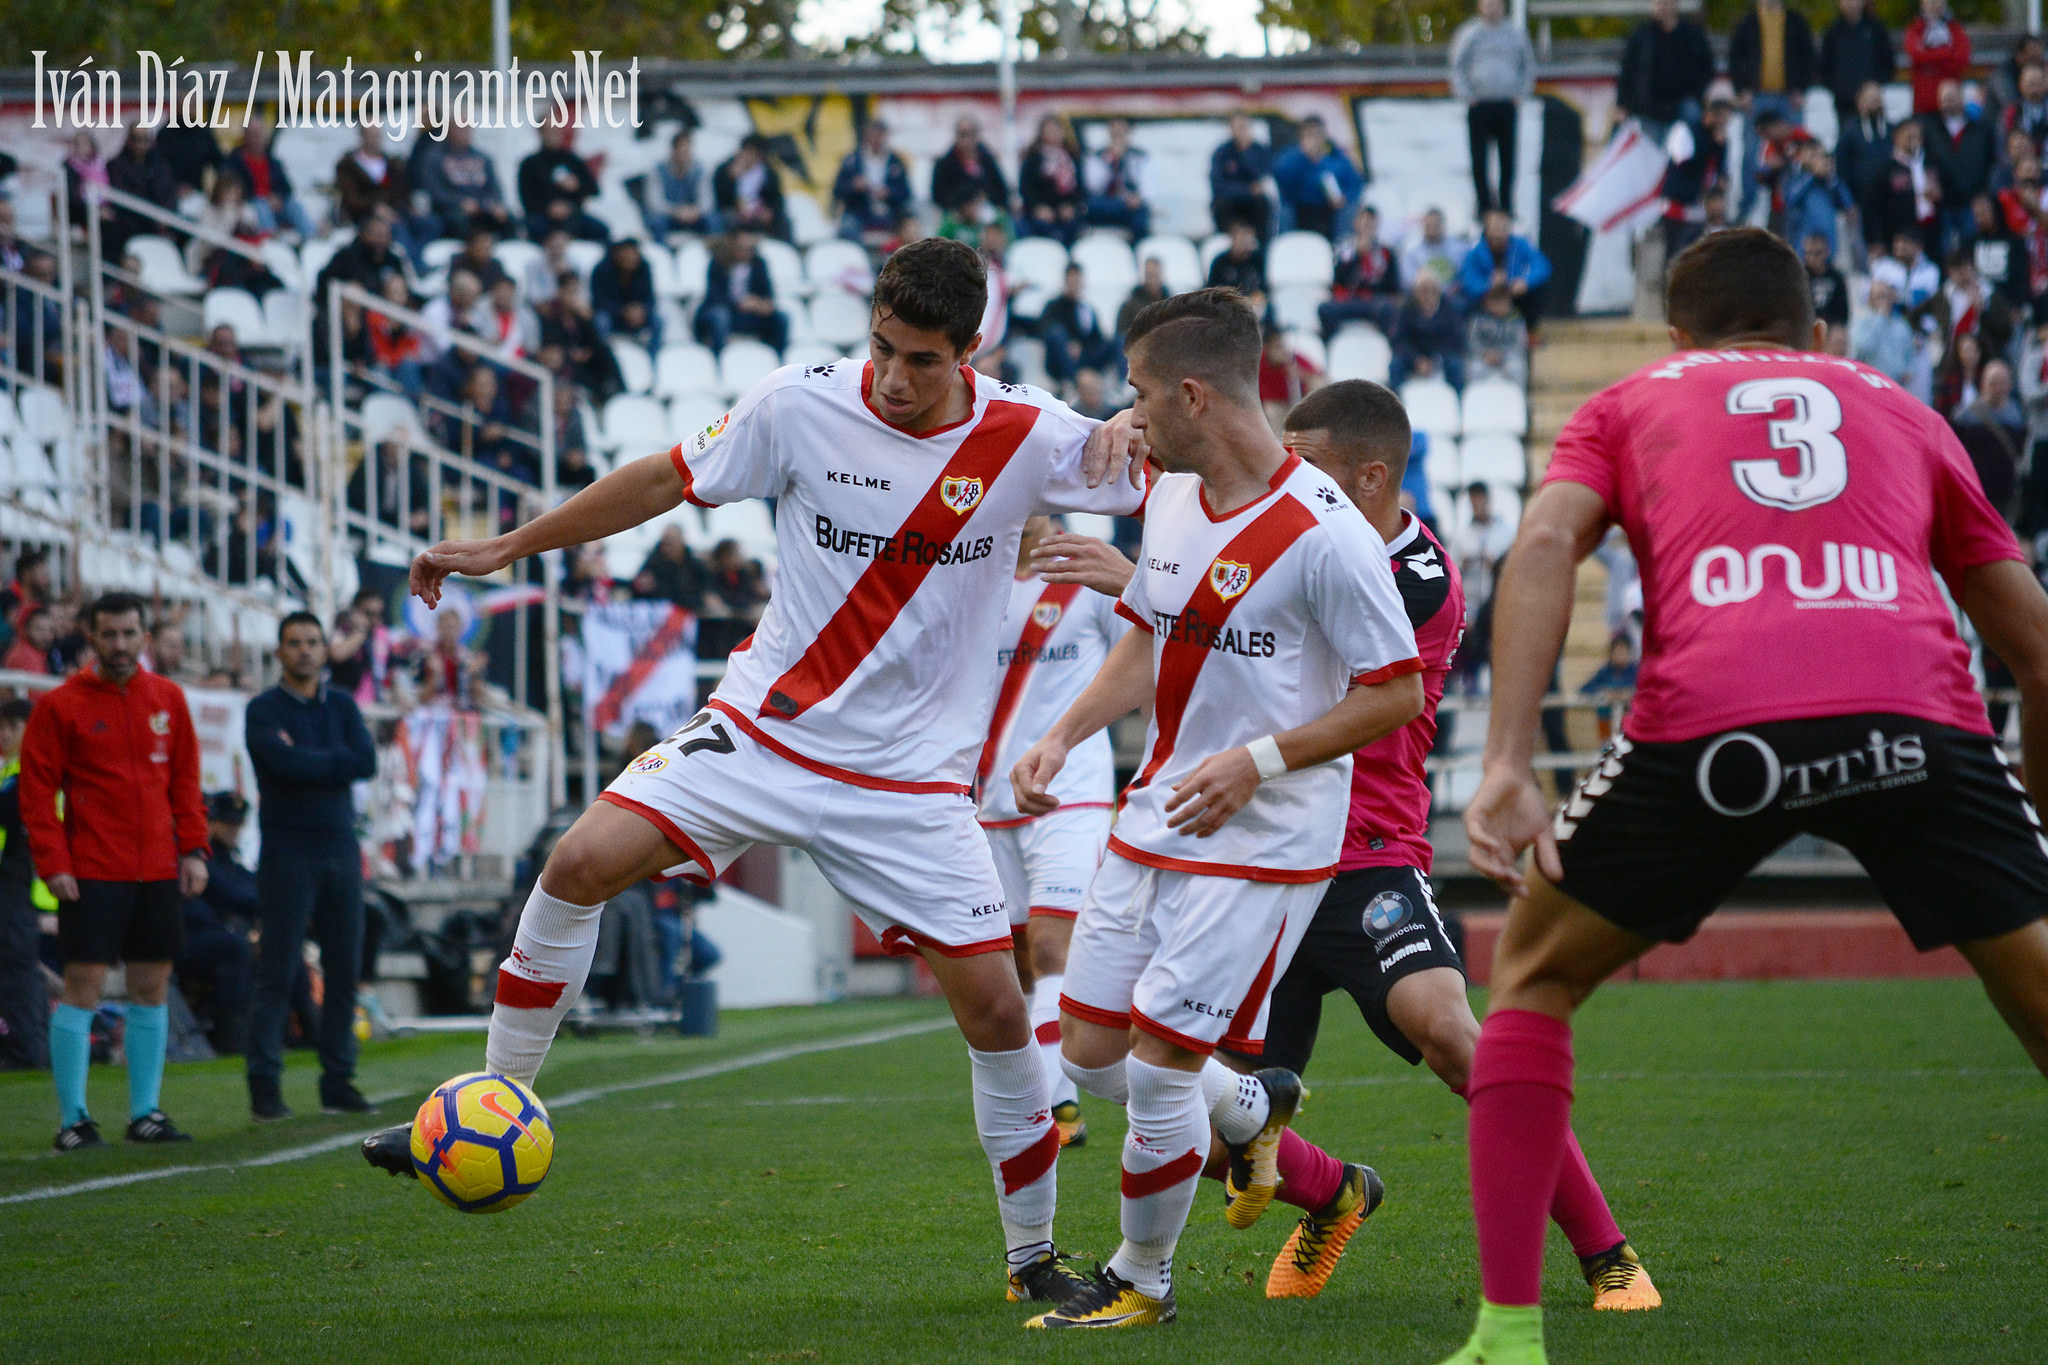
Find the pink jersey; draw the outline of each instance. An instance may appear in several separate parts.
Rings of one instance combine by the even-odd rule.
[[[1846,359],[1772,349],[1677,353],[1600,392],[1571,419],[1557,440],[1545,482],[1569,481],[1594,489],[1630,540],[1642,574],[1646,633],[1637,689],[1624,729],[1633,741],[1673,742],[1767,721],[1873,712],[1904,714],[1982,734],[1990,728],[1937,573],[1957,592],[1964,570],[2022,556],[2011,531],[1986,499],[1969,459],[1943,420],[1880,373]]]
[[[1464,594],[1459,574],[1435,536],[1410,513],[1404,530],[1386,545],[1395,582],[1407,611],[1424,669],[1424,709],[1419,717],[1354,754],[1349,810],[1338,870],[1372,867],[1413,867],[1428,873],[1434,857],[1427,831],[1432,799],[1425,763],[1435,741],[1437,711],[1465,626]]]

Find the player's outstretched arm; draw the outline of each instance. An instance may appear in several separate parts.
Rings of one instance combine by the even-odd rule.
[[[1120,598],[1134,573],[1136,567],[1113,546],[1096,538],[1063,532],[1045,537],[1032,551],[1032,567],[1041,578],[1050,583],[1077,583],[1105,596]]]
[[[2006,560],[1974,566],[1963,575],[1961,605],[1987,646],[2013,673],[2020,696],[2021,759],[2029,797],[2037,811],[2048,810],[2048,595],[2029,569],[2018,561]]]
[[[1537,785],[1531,763],[1541,707],[1569,626],[1577,564],[1596,548],[1609,520],[1602,497],[1584,485],[1560,482],[1546,485],[1530,502],[1495,586],[1490,717],[1482,781],[1465,815],[1473,866],[1513,894],[1527,890],[1517,862],[1522,851],[1535,843],[1538,870],[1554,881],[1563,875],[1549,829],[1550,808]]]
[[[1153,638],[1149,631],[1131,630],[1112,648],[1096,677],[1048,733],[1025,753],[1010,774],[1019,811],[1029,816],[1042,815],[1058,808],[1058,800],[1049,794],[1048,787],[1063,766],[1072,747],[1150,700],[1153,690],[1152,658]]]
[[[1421,714],[1425,703],[1422,676],[1419,670],[1367,686],[1354,687],[1330,711],[1316,720],[1273,736],[1287,772],[1309,768],[1349,754],[1409,723]],[[1250,800],[1263,779],[1249,747],[1239,746],[1206,758],[1173,788],[1174,795],[1164,805],[1169,825],[1182,835],[1210,837]]]
[[[524,557],[550,550],[597,541],[640,524],[681,504],[688,488],[666,452],[640,458],[599,479],[567,501],[507,534],[483,540],[440,542],[417,557],[410,570],[410,591],[431,607],[439,604],[442,583],[448,575],[484,576]]]

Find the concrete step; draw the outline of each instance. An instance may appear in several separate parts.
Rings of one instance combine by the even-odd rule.
[[[1644,322],[1626,318],[1596,317],[1555,318],[1545,321],[1541,329],[1547,346],[1552,341],[1655,342],[1668,348],[1668,333],[1662,322]]]
[[[1536,353],[1532,367],[1531,387],[1533,392],[1576,390],[1595,392],[1618,379],[1659,361],[1670,354],[1670,347],[1640,344],[1569,346],[1548,344]]]

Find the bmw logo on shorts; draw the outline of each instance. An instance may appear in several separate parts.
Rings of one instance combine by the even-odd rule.
[[[1363,915],[1363,924],[1366,932],[1377,942],[1382,942],[1398,933],[1412,921],[1414,913],[1410,901],[1399,892],[1387,891],[1379,894],[1366,906]]]

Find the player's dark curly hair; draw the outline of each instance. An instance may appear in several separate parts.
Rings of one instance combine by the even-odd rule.
[[[892,316],[915,328],[942,332],[957,351],[966,351],[979,330],[987,302],[986,270],[979,253],[965,244],[942,238],[927,238],[904,245],[888,257],[876,281],[872,304],[877,318]]]
[[[1710,234],[1685,250],[1670,266],[1667,288],[1667,318],[1671,325],[1687,333],[1699,346],[1709,347],[1739,340],[1772,340],[1797,350],[1812,349],[1815,318],[1810,284],[1802,259],[1784,240],[1761,228],[1741,227]]]
[[[1256,401],[1262,338],[1258,316],[1241,293],[1226,287],[1212,287],[1172,296],[1149,305],[1135,315],[1125,338],[1126,355],[1136,355],[1142,344],[1146,371],[1170,383],[1194,377],[1238,399]]]

